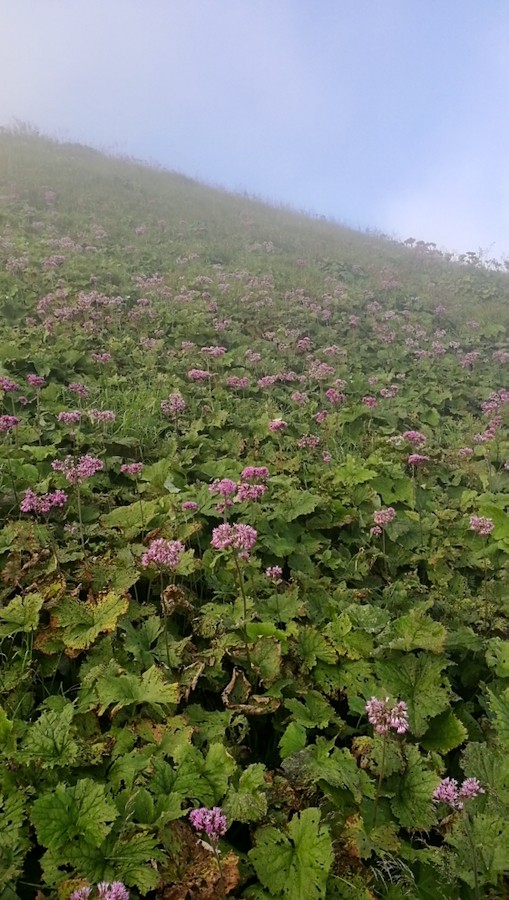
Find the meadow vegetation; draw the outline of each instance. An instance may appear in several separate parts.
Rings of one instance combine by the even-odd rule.
[[[509,889],[509,437],[508,361],[509,281],[504,266],[472,252],[457,260],[415,240],[403,244],[199,185],[185,177],[18,130],[0,132],[0,806],[0,900],[53,897],[284,900],[505,898]]]

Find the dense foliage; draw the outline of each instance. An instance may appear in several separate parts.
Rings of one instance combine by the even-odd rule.
[[[406,247],[205,188],[181,177],[20,133],[0,134],[0,404],[0,641],[0,805],[0,898],[69,896],[93,884],[123,882],[101,896],[150,897],[205,900],[228,896],[263,900],[506,897],[509,886],[509,607],[508,579],[509,515],[508,278],[484,268],[474,254],[467,265],[450,262],[430,247]]]

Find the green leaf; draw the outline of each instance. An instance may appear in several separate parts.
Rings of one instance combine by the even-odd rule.
[[[230,787],[222,805],[223,811],[229,822],[236,821],[244,823],[257,822],[267,814],[267,799],[265,793],[268,786],[265,780],[265,766],[260,763],[249,765],[242,774],[239,780],[238,788]]]
[[[404,773],[391,776],[386,783],[387,789],[395,794],[390,800],[392,810],[402,826],[406,828],[428,830],[436,822],[436,809],[433,803],[433,793],[440,780],[435,774],[427,769],[416,747],[408,743],[405,750],[407,764]]]
[[[438,752],[444,755],[459,746],[467,740],[468,736],[468,732],[465,726],[454,714],[450,708],[436,717],[432,719],[424,737],[421,741],[421,744],[426,750]]]
[[[486,661],[489,667],[494,669],[498,677],[505,678],[509,678],[509,641],[496,637],[487,642]]]
[[[289,522],[294,520],[300,516],[307,515],[315,510],[322,502],[322,498],[318,495],[314,495],[309,492],[299,491],[291,488],[284,496],[283,508],[285,520]]]
[[[499,747],[488,746],[488,744],[469,742],[463,754],[462,767],[467,777],[476,777],[489,797],[502,804],[502,808],[509,806],[509,757],[506,750]]]
[[[154,665],[140,676],[133,673],[126,673],[114,666],[112,671],[111,669],[99,677],[96,684],[96,692],[99,703],[99,715],[103,714],[109,706],[114,705],[109,715],[114,716],[124,706],[145,704],[164,705],[177,703],[179,699],[179,691],[178,684],[166,682],[160,670]]]
[[[509,824],[507,818],[487,813],[480,813],[474,816],[470,815],[470,825],[466,825],[464,817],[457,817],[451,832],[446,837],[447,842],[457,850],[456,860],[457,874],[464,881],[473,888],[475,884],[473,871],[472,842],[475,847],[478,869],[479,884],[497,884],[500,877],[506,874],[509,868]]]
[[[113,591],[109,591],[82,603],[73,597],[65,597],[53,611],[54,618],[60,630],[59,636],[69,650],[84,650],[90,647],[101,633],[114,632],[119,618],[126,613],[129,605],[129,598],[125,595],[120,595]]]
[[[446,630],[444,626],[425,615],[423,611],[414,609],[407,615],[401,617],[392,622],[382,637],[383,645],[391,649],[397,649],[409,652],[416,649],[422,649],[438,654],[443,653],[446,635]]]
[[[56,850],[64,848],[68,842],[77,837],[82,839],[94,847],[99,847],[111,828],[111,824],[118,815],[116,806],[106,795],[104,786],[90,779],[82,779],[71,788],[60,782],[54,790],[41,796],[34,801],[31,814],[31,818],[37,832],[38,839],[43,846]]]
[[[324,728],[332,721],[336,721],[336,715],[332,706],[316,691],[309,691],[306,696],[305,702],[295,699],[288,699],[284,705],[292,714],[295,722],[301,725],[305,728]]]
[[[396,854],[400,847],[400,842],[397,836],[395,823],[381,824],[369,829],[360,814],[349,818],[344,832],[346,848],[352,856],[367,860],[374,853],[382,857],[384,853]]]
[[[488,688],[487,692],[489,699],[489,707],[495,717],[495,728],[501,742],[505,747],[509,748],[509,688],[507,688],[498,695],[498,696]]]
[[[33,593],[20,597],[16,597],[4,608],[0,610],[0,637],[11,636],[18,633],[29,633],[37,629],[39,622],[39,613],[44,603],[44,599],[39,593]]]
[[[448,707],[450,696],[450,685],[448,679],[442,673],[449,663],[446,659],[422,652],[417,655],[398,656],[388,661],[380,661],[376,663],[376,670],[384,690],[396,699],[405,701],[408,707],[410,730],[418,737],[424,734],[428,719],[437,715]]]
[[[302,725],[295,722],[290,722],[280,740],[278,746],[280,750],[280,755],[282,760],[296,753],[304,748],[306,744],[306,728]]]
[[[30,846],[30,842],[26,833],[25,816],[25,797],[23,792],[20,790],[5,799],[0,793],[0,889],[5,889],[13,886],[22,872],[25,855]],[[0,896],[17,900],[17,893],[10,894],[1,892]]]
[[[299,815],[294,816],[288,826],[289,837],[278,829],[271,827],[260,828],[256,834],[256,846],[248,854],[260,881],[272,896],[280,896],[293,900],[318,900],[325,897],[326,883],[333,859],[332,844],[328,829],[320,824],[320,810],[309,807]]]
[[[330,645],[322,634],[315,628],[308,626],[300,629],[298,636],[298,652],[304,663],[304,671],[309,671],[316,666],[318,660],[331,664],[335,664],[337,657],[336,651]]]
[[[173,754],[177,767],[172,787],[172,791],[183,799],[195,800],[207,806],[217,805],[225,795],[228,785],[229,778],[236,768],[236,764],[232,757],[221,743],[215,743],[210,746],[205,758],[199,750],[192,746],[179,746]]]
[[[18,758],[23,762],[34,761],[44,769],[59,766],[71,766],[76,762],[78,754],[78,746],[72,735],[71,725],[74,714],[73,704],[66,700],[60,709],[45,711],[29,729],[17,754]]]

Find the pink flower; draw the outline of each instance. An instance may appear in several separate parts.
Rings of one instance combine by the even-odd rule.
[[[20,420],[16,416],[6,415],[2,415],[0,418],[0,433],[6,433],[16,427],[20,424]]]
[[[243,469],[241,473],[241,477],[244,481],[257,479],[263,481],[267,481],[270,476],[269,470],[267,467],[263,466],[258,467],[254,466],[248,466]]]
[[[368,715],[368,719],[377,734],[383,735],[388,733],[392,729],[401,734],[405,733],[408,729],[408,714],[407,707],[404,701],[399,701],[391,707],[388,696],[383,701],[371,696],[371,699],[365,704],[365,708]]]
[[[152,540],[148,549],[141,557],[141,566],[147,567],[153,564],[174,569],[178,567],[185,546],[179,540],[167,540],[163,538]]]
[[[332,457],[331,453],[327,451],[324,451],[322,455],[322,459],[324,463],[328,463],[331,461]]]
[[[185,511],[197,511],[199,508],[198,504],[194,501],[184,501],[181,505],[181,509]]]
[[[53,470],[61,472],[69,483],[74,484],[80,484],[87,478],[91,477],[99,471],[104,470],[104,463],[99,459],[93,457],[87,454],[79,458],[77,462],[69,455],[63,462],[56,460],[51,463]]]
[[[89,391],[87,387],[81,383],[77,382],[71,382],[68,386],[69,391],[76,394],[84,399],[88,398]]]
[[[238,486],[236,482],[228,478],[223,479],[215,479],[213,483],[209,487],[209,492],[212,494],[218,494],[224,497],[230,496],[236,493]]]
[[[23,499],[20,504],[20,512],[33,512],[37,514],[42,514],[46,515],[50,512],[52,508],[60,508],[64,506],[68,499],[67,495],[64,491],[60,490],[51,493],[47,493],[39,497],[30,489],[25,490]]]
[[[112,356],[108,351],[103,353],[92,353],[91,355],[93,360],[98,363],[106,363],[112,360]]]
[[[115,421],[116,416],[114,412],[110,410],[106,410],[90,409],[87,413],[89,419],[92,423],[97,424],[110,423]]]
[[[328,417],[328,412],[325,410],[321,410],[323,411],[320,411],[314,415],[314,419],[317,423],[318,424],[323,424],[326,420]]]
[[[426,443],[427,439],[425,435],[418,431],[412,430],[403,432],[403,437],[408,441],[413,444],[417,447],[422,447]]]
[[[241,377],[235,376],[231,376],[226,379],[226,386],[231,388],[238,389],[244,389],[249,387],[249,379],[247,376]]]
[[[116,881],[110,884],[106,882],[97,883],[97,900],[129,900],[129,892],[123,883],[119,881]]]
[[[272,420],[268,424],[268,428],[273,432],[278,432],[284,430],[287,426],[287,422],[280,418]]]
[[[461,457],[462,458],[471,458],[474,452],[472,448],[468,447],[462,447],[464,448],[459,448],[457,451],[457,456]]]
[[[408,456],[407,461],[408,465],[415,466],[422,465],[428,461],[429,461],[429,457],[424,455],[416,454],[412,454]]]
[[[276,583],[280,583],[282,580],[283,569],[279,566],[277,565],[266,568],[265,573],[266,577]]]
[[[325,395],[329,401],[333,405],[339,405],[345,401],[345,395],[339,391],[334,388],[330,388],[326,391]]]
[[[178,416],[178,415],[186,410],[186,403],[180,392],[177,391],[169,395],[167,400],[161,401],[160,408],[164,415]]]
[[[213,529],[211,542],[211,546],[216,550],[231,549],[235,551],[239,551],[238,555],[243,559],[247,559],[249,555],[249,551],[253,548],[257,538],[257,533],[255,529],[248,525],[240,523],[233,525],[224,523]]]
[[[143,463],[139,462],[130,463],[122,464],[120,468],[121,473],[127,474],[136,477],[140,474],[143,468]]]
[[[204,807],[190,811],[189,818],[191,823],[196,831],[203,832],[210,838],[212,842],[217,843],[220,837],[226,833],[227,829],[227,822],[226,818],[219,807],[214,807],[210,809]]]
[[[469,528],[482,536],[486,536],[494,530],[495,524],[491,518],[485,517],[470,516],[469,521]]]
[[[463,807],[463,801],[474,798],[485,792],[476,778],[466,778],[460,788],[456,779],[444,778],[438,785],[433,794],[433,801],[444,803],[455,810],[461,810]]]
[[[266,484],[251,484],[242,482],[238,486],[237,492],[234,498],[235,502],[254,502],[258,500],[263,496],[267,489]]]
[[[377,405],[377,399],[373,396],[372,396],[367,395],[362,398],[362,403],[369,408],[375,408]]]
[[[4,376],[0,376],[0,390],[6,393],[10,393],[20,390],[19,385],[15,382]]]
[[[46,381],[44,377],[33,374],[29,374],[27,377],[27,381],[30,386],[36,388],[40,388],[46,384]]]
[[[396,515],[396,511],[392,506],[387,508],[383,508],[375,511],[373,515],[373,519],[375,526],[379,526],[384,527],[388,524],[394,519]]]
[[[62,424],[71,425],[79,423],[81,419],[81,412],[78,410],[74,410],[72,411],[63,411],[58,414],[58,421],[64,423]]]
[[[194,381],[206,381],[211,377],[211,373],[205,370],[197,369],[192,369],[187,372],[189,378]]]

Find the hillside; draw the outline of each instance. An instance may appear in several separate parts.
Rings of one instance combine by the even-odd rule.
[[[509,886],[509,595],[508,591],[509,505],[509,274],[473,255],[452,261],[431,245],[406,245],[210,188],[177,174],[27,133],[0,132],[0,573],[0,749],[4,763],[0,780],[0,899],[87,896],[88,886],[121,881],[133,897],[209,900],[226,896],[270,900],[506,897]]]

